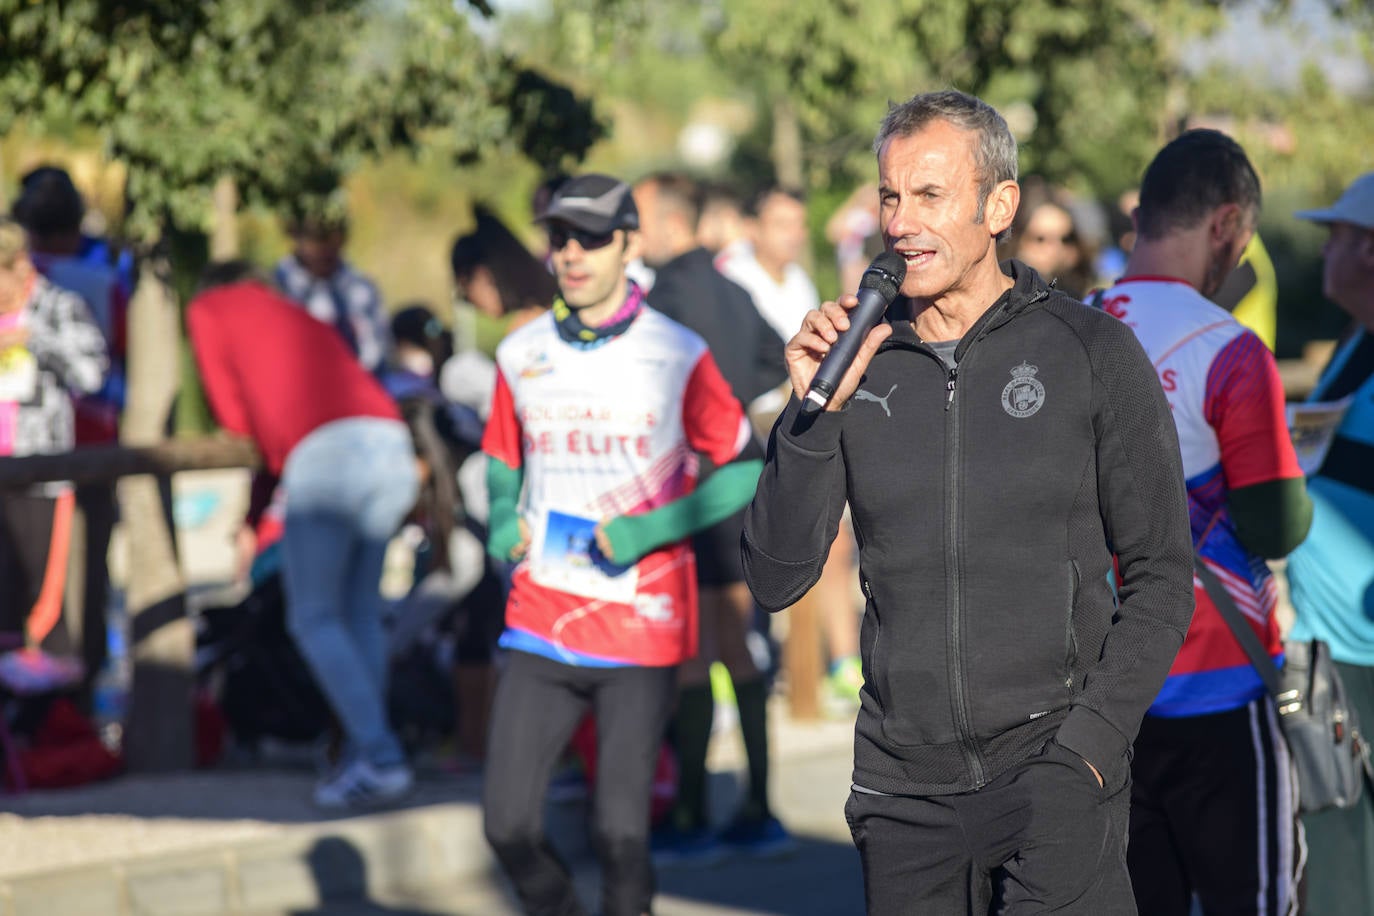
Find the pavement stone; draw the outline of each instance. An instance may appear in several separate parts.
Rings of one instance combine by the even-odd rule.
[[[415,792],[394,809],[344,816],[323,814],[308,801],[315,775],[305,768],[230,767],[189,773],[130,776],[72,789],[0,797],[0,916],[215,916],[221,914],[471,913],[492,916],[515,913],[481,832],[480,777],[421,767]],[[832,834],[843,827],[842,808],[852,736],[852,722],[792,723],[780,704],[773,707],[772,748],[775,774],[791,768],[796,778],[775,778],[777,805],[789,822],[805,828],[814,820]],[[597,880],[587,836],[585,802],[551,802],[546,810],[550,836],[591,894]],[[717,818],[727,818],[745,765],[738,733],[725,733],[712,742],[712,805]],[[695,904],[674,908],[670,903],[662,912],[684,914],[738,912]],[[826,785],[818,785],[815,759],[828,759]],[[426,902],[425,908],[383,905],[386,900]]]

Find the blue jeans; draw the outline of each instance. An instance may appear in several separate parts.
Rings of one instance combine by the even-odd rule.
[[[283,546],[288,628],[346,734],[350,753],[379,766],[404,762],[404,753],[389,725],[386,706],[386,641],[382,623],[384,604],[379,588],[387,543],[417,499],[418,482],[410,436],[402,422],[377,418],[352,418],[325,424],[303,439],[289,454],[282,477],[286,506]]]

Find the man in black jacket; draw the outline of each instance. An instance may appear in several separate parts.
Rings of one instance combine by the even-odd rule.
[[[680,665],[678,699],[673,730],[679,765],[679,791],[670,822],[653,837],[655,860],[661,864],[704,864],[725,854],[725,845],[756,855],[774,855],[790,848],[793,841],[771,811],[768,799],[767,681],[751,653],[747,640],[755,607],[744,580],[739,551],[743,510],[730,518],[695,535],[693,544],[697,560],[700,635],[698,655]],[[695,242],[701,195],[694,181],[684,175],[661,173],[642,179],[635,187],[644,260],[656,273],[648,299],[650,306],[697,332],[707,343],[723,375],[744,406],[786,381],[782,340],[758,312],[747,292],[714,269],[711,254]],[[749,768],[747,797],[734,823],[717,838],[707,822],[706,761],[714,709],[708,669],[718,659],[725,665],[733,681]]]
[[[825,412],[803,417],[799,401],[857,301],[850,295],[810,313],[785,352],[794,394],[771,438],[767,464],[746,519],[743,552],[747,581],[762,607],[784,608],[815,581],[848,500],[860,549],[861,582],[867,601],[861,639],[865,678],[856,730],[854,786],[845,810],[863,865],[870,914],[971,912],[1115,914],[1136,912],[1124,860],[1132,740],[1182,641],[1193,610],[1190,527],[1175,428],[1154,370],[1128,327],[1046,286],[1036,272],[1014,261],[999,266],[994,249],[1018,208],[1016,145],[999,113],[974,97],[947,91],[920,95],[891,109],[877,135],[882,229],[887,247],[906,258],[902,297],[868,337]]]

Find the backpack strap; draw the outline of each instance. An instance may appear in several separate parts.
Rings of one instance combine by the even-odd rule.
[[[1206,592],[1260,676],[1281,713],[1284,701],[1281,690],[1279,670],[1217,576],[1205,563],[1199,554],[1194,553],[1194,569]]]

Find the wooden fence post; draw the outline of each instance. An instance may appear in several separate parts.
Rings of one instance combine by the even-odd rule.
[[[822,608],[818,590],[813,588],[788,609],[788,629],[783,653],[787,678],[789,711],[794,720],[816,720],[821,718],[820,685],[822,678],[822,648],[821,644]]]
[[[120,480],[119,491],[125,545],[128,551],[126,598],[132,671],[124,745],[126,763],[130,772],[162,772],[189,769],[193,764],[194,630],[185,612],[185,588],[178,560],[170,511],[170,474],[157,476],[140,475]],[[151,445],[166,438],[178,386],[180,317],[174,294],[164,280],[166,265],[151,256],[143,262],[129,314],[128,397],[120,441],[127,445]]]

